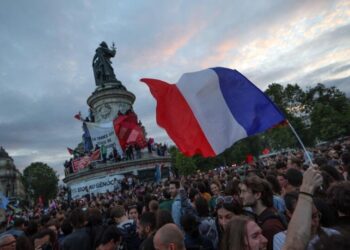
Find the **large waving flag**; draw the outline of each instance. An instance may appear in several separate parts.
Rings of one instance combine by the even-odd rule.
[[[123,115],[121,114],[113,121],[114,127],[115,132],[118,137],[121,146],[124,151],[126,149],[127,145],[133,144],[137,144],[140,148],[146,147],[147,143],[145,139],[144,133],[142,129],[138,123],[137,115],[133,112],[128,112],[127,114]]]
[[[227,68],[217,67],[196,72],[184,74],[177,84],[171,84],[155,79],[140,79],[148,85],[152,94],[157,101],[157,122],[159,126],[163,127],[182,152],[186,155],[191,156],[198,153],[206,157],[214,156],[220,153],[237,141],[248,136],[264,131],[283,121],[285,117],[269,98],[259,89],[243,75],[236,70],[232,70]]]

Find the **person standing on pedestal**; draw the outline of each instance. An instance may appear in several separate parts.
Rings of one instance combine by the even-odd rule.
[[[100,148],[102,157],[104,163],[106,163],[107,159],[107,148],[103,143]]]

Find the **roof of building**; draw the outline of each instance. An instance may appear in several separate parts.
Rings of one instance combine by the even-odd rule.
[[[1,145],[0,147],[0,158],[3,158],[12,159],[6,151]]]

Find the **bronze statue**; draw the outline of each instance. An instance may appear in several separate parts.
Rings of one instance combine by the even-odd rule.
[[[97,49],[92,63],[95,79],[96,86],[99,86],[104,87],[105,83],[110,83],[108,84],[116,85],[116,87],[125,89],[125,88],[121,83],[119,80],[117,80],[112,67],[111,65],[112,63],[110,59],[115,56],[116,52],[116,49],[114,43],[113,44],[111,49],[109,48],[108,47],[107,43],[103,41]]]

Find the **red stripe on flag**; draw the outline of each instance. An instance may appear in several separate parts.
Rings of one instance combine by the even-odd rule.
[[[156,79],[142,79],[140,80],[148,85],[152,94],[157,101],[156,116],[158,125],[164,128],[183,154],[190,156],[200,153],[205,157],[210,157],[216,155],[200,126],[188,104],[176,86]]]

